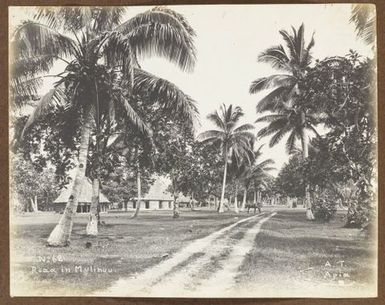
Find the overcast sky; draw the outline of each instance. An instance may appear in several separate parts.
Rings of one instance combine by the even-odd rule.
[[[253,123],[257,117],[255,106],[259,100],[266,92],[255,95],[248,94],[249,86],[254,79],[276,73],[268,64],[256,62],[259,53],[269,47],[283,43],[278,31],[282,29],[288,30],[293,26],[297,28],[301,23],[305,23],[305,35],[307,44],[314,31],[315,43],[313,50],[314,59],[322,59],[329,56],[346,55],[351,48],[363,55],[372,56],[370,48],[357,38],[353,24],[349,23],[351,4],[309,4],[307,5],[242,5],[170,6],[170,8],[184,15],[197,33],[196,41],[197,61],[194,71],[190,73],[182,72],[175,66],[160,58],[142,59],[141,66],[148,71],[173,82],[196,101],[201,115],[201,125],[199,132],[214,127],[205,119],[209,113],[219,108],[222,103],[241,106],[245,113],[242,123]],[[271,149],[265,144],[263,151],[266,158],[273,158],[278,169],[288,160],[284,147],[285,138],[281,143]],[[10,9],[10,22],[11,26],[18,23],[25,18],[25,11]],[[144,11],[150,7],[132,7],[128,9],[127,18]],[[48,80],[42,90],[48,89],[52,80]],[[259,123],[256,127],[256,132],[264,125]],[[265,143],[269,139],[262,139],[260,143]]]

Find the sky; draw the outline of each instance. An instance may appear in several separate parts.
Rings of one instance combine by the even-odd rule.
[[[221,104],[240,106],[245,114],[240,123],[253,123],[258,117],[255,107],[258,102],[267,92],[249,95],[249,86],[253,80],[279,72],[273,69],[267,64],[258,62],[257,57],[265,48],[284,43],[278,31],[282,29],[290,30],[292,25],[297,28],[304,22],[305,28],[305,37],[307,44],[314,32],[315,42],[312,56],[316,59],[322,59],[329,56],[343,56],[352,49],[365,56],[373,56],[371,49],[356,37],[354,24],[349,23],[351,4],[308,4],[296,5],[292,4],[284,5],[272,4],[274,5],[210,5],[168,6],[174,10],[183,14],[196,32],[195,44],[197,51],[197,61],[193,72],[183,72],[176,66],[161,58],[144,58],[140,61],[142,68],[156,75],[167,79],[175,84],[196,101],[200,114],[201,125],[198,132],[210,129],[214,127],[206,118],[208,114],[219,108]],[[285,149],[286,137],[277,145],[271,148],[267,145],[269,138],[259,139],[258,143],[265,144],[262,151],[265,158],[271,158],[275,161],[276,173],[288,159]],[[10,24],[11,28],[16,25],[28,15],[29,11],[25,9],[15,8],[10,8]],[[129,7],[124,20],[129,18],[150,8],[150,7]],[[54,79],[47,79],[42,89],[42,93],[49,90]],[[264,126],[264,123],[257,123],[255,133]],[[59,72],[63,67],[58,65],[53,68]]]

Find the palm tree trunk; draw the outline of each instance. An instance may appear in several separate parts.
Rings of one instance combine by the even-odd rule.
[[[31,212],[36,212],[38,211],[37,204],[37,196],[34,196],[34,198],[30,198],[31,204]]]
[[[234,212],[238,214],[239,213],[238,206],[238,185],[236,185],[235,192],[234,207]]]
[[[302,112],[301,115],[302,132],[301,141],[303,157],[304,161],[308,156],[308,140],[305,126],[306,122],[305,112]],[[305,200],[307,209],[306,212],[306,216],[308,220],[314,220],[314,216],[311,210],[312,207],[311,204],[309,189],[308,183],[305,187]]]
[[[71,194],[65,207],[64,212],[59,222],[51,233],[47,241],[49,246],[55,246],[60,247],[69,245],[70,238],[72,230],[73,221],[73,217],[76,212],[78,204],[78,199],[85,176],[87,160],[91,129],[92,117],[89,112],[86,116],[86,120],[82,127],[81,134],[81,138],[78,161],[77,173],[74,182]]]
[[[176,188],[176,183],[175,178],[173,174],[170,175],[172,175],[171,179],[172,178],[173,196],[174,199],[173,204],[173,218],[178,218],[180,215],[179,207],[178,196]]]
[[[88,223],[86,229],[86,235],[97,236],[98,234],[99,212],[100,192],[99,188],[100,188],[100,144],[101,140],[100,133],[100,110],[98,88],[96,80],[94,81],[95,87],[95,94],[96,100],[95,98],[96,105],[95,109],[96,111],[95,115],[96,131],[96,157],[94,161],[95,178],[93,179],[92,188],[92,196],[90,208],[90,213]]]
[[[173,212],[173,218],[178,218],[180,215],[179,206],[178,197],[174,192]]]
[[[244,188],[243,199],[241,207],[241,211],[244,211],[246,203],[247,197],[247,191],[246,187]]]
[[[86,229],[86,235],[95,236],[99,235],[98,234],[98,217],[99,197],[99,191],[100,187],[98,178],[94,178],[93,180],[92,187],[92,196],[90,209],[90,213],[88,223]]]
[[[137,177],[137,200],[136,209],[134,215],[130,218],[136,218],[139,214],[141,203],[141,173],[139,165],[138,164]]]
[[[223,213],[224,211],[223,207],[224,203],[225,189],[226,185],[227,167],[228,157],[227,153],[227,148],[225,148],[224,159],[225,164],[224,165],[223,183],[222,186],[221,198],[218,209],[218,213]]]
[[[190,200],[191,198],[190,207],[193,212],[195,208],[194,203],[194,192],[191,192],[191,195]]]

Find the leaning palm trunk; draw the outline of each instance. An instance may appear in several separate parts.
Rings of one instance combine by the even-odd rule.
[[[239,213],[238,206],[238,185],[236,185],[235,195],[234,202],[234,212],[238,214]]]
[[[301,142],[303,154],[303,159],[305,160],[308,156],[308,141],[306,133],[305,124],[305,114],[303,111],[301,114],[302,131]],[[305,188],[305,204],[307,209],[306,212],[306,216],[308,220],[313,220],[315,219],[311,209],[312,207],[309,190],[309,185],[307,184]]]
[[[228,158],[227,153],[227,148],[225,148],[224,159],[225,162],[224,167],[223,182],[222,186],[221,199],[219,203],[218,211],[219,213],[223,213],[224,211],[223,207],[224,205],[224,200],[225,192],[226,182],[227,168],[227,164],[228,160],[226,159]]]
[[[131,218],[135,218],[139,215],[141,204],[141,173],[140,168],[138,165],[137,176],[137,202],[135,212],[131,217]]]
[[[78,199],[85,176],[89,144],[91,129],[91,124],[92,116],[87,114],[81,133],[81,140],[79,152],[78,165],[77,171],[73,186],[72,191],[67,203],[63,214],[59,222],[51,233],[47,241],[49,246],[67,246],[69,243],[72,230],[73,221],[73,217],[76,212],[78,204]]]
[[[92,192],[93,190],[92,196],[90,210],[89,220],[86,229],[86,234],[92,236],[97,236],[98,234],[98,217],[99,197],[99,192],[100,187],[99,185],[99,181],[98,177],[93,179]]]

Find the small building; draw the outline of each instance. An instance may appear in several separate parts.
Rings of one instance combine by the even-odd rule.
[[[87,178],[85,178],[82,185],[81,190],[78,201],[77,213],[89,213],[91,204],[92,194],[92,185],[91,181]],[[56,212],[63,212],[66,205],[71,194],[72,189],[73,185],[73,180],[70,183],[63,187],[58,198],[54,201],[52,205],[52,209]],[[100,202],[100,211],[105,212],[109,209],[110,205],[109,201],[101,191],[99,198]]]
[[[150,188],[148,193],[142,196],[141,201],[141,208],[152,210],[169,210],[173,208],[173,200],[174,202],[173,194],[168,190],[171,184],[171,180],[167,177],[163,176],[156,176],[154,184]],[[179,194],[178,199],[180,206],[188,204],[189,199],[181,194]],[[129,208],[136,208],[137,198],[133,198],[133,201],[129,202]]]

